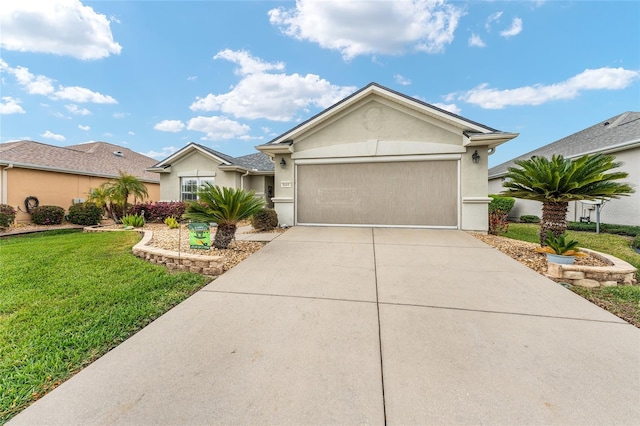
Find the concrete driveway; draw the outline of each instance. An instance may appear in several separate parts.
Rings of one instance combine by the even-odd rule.
[[[89,425],[94,424],[270,424],[341,424],[412,424],[640,424],[640,330],[628,324],[461,231],[396,229],[295,227],[291,229],[24,411],[11,424]]]

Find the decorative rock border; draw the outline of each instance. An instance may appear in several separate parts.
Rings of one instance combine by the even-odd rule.
[[[212,279],[220,275],[224,272],[223,265],[223,256],[218,256],[196,255],[188,253],[182,253],[153,247],[148,245],[153,237],[153,231],[134,229],[133,231],[141,233],[143,237],[132,249],[133,254],[152,263],[165,265],[170,270],[186,271],[201,274]],[[101,229],[98,227],[86,227],[83,232],[108,232],[112,231],[121,232],[127,230],[121,229]]]
[[[546,276],[555,280],[561,280],[573,285],[592,288],[597,287],[606,287],[620,285],[632,285],[636,284],[635,274],[637,269],[628,263],[622,260],[610,255],[586,249],[580,249],[592,255],[603,258],[613,263],[613,266],[604,266],[564,265],[549,262]]]

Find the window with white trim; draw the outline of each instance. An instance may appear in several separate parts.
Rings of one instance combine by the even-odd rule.
[[[181,201],[195,201],[198,199],[197,194],[198,189],[206,183],[213,185],[215,180],[214,177],[180,177],[180,184],[181,188],[180,193],[180,197]]]

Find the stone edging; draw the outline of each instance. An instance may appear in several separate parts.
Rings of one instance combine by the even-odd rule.
[[[196,273],[212,278],[219,276],[224,272],[223,265],[223,256],[218,256],[196,255],[188,253],[181,253],[153,247],[148,245],[153,237],[153,232],[148,230],[133,229],[144,236],[132,249],[133,254],[152,263],[165,265],[168,269]],[[102,229],[95,227],[86,227],[83,232],[121,232],[127,230],[121,229]]]
[[[635,274],[637,269],[630,264],[622,260],[610,255],[587,249],[581,249],[581,251],[606,259],[614,264],[610,266],[564,265],[548,262],[547,277],[557,280],[561,280],[570,284],[583,287],[604,287],[620,285],[632,285],[636,284]]]

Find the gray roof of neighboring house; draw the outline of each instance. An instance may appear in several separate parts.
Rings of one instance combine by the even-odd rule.
[[[107,177],[117,177],[121,171],[131,174],[145,181],[160,182],[157,174],[145,171],[157,161],[126,148],[104,142],[93,142],[63,147],[55,146],[33,141],[23,140],[22,141],[10,142],[0,144],[0,164],[5,165],[12,164],[16,167],[55,171],[67,173]]]
[[[640,112],[625,112],[600,122],[595,125],[537,149],[489,169],[488,174],[490,178],[499,176],[507,172],[507,168],[515,166],[515,161],[526,159],[536,156],[550,157],[555,154],[567,157],[575,157],[591,153],[613,150],[628,144],[640,142]]]
[[[153,165],[152,168],[162,167],[161,165],[171,158],[179,154],[190,147],[195,146],[225,161],[231,165],[238,166],[248,170],[267,171],[274,171],[274,165],[266,154],[259,152],[239,157],[233,157],[207,147],[203,145],[192,142],[169,157]]]

